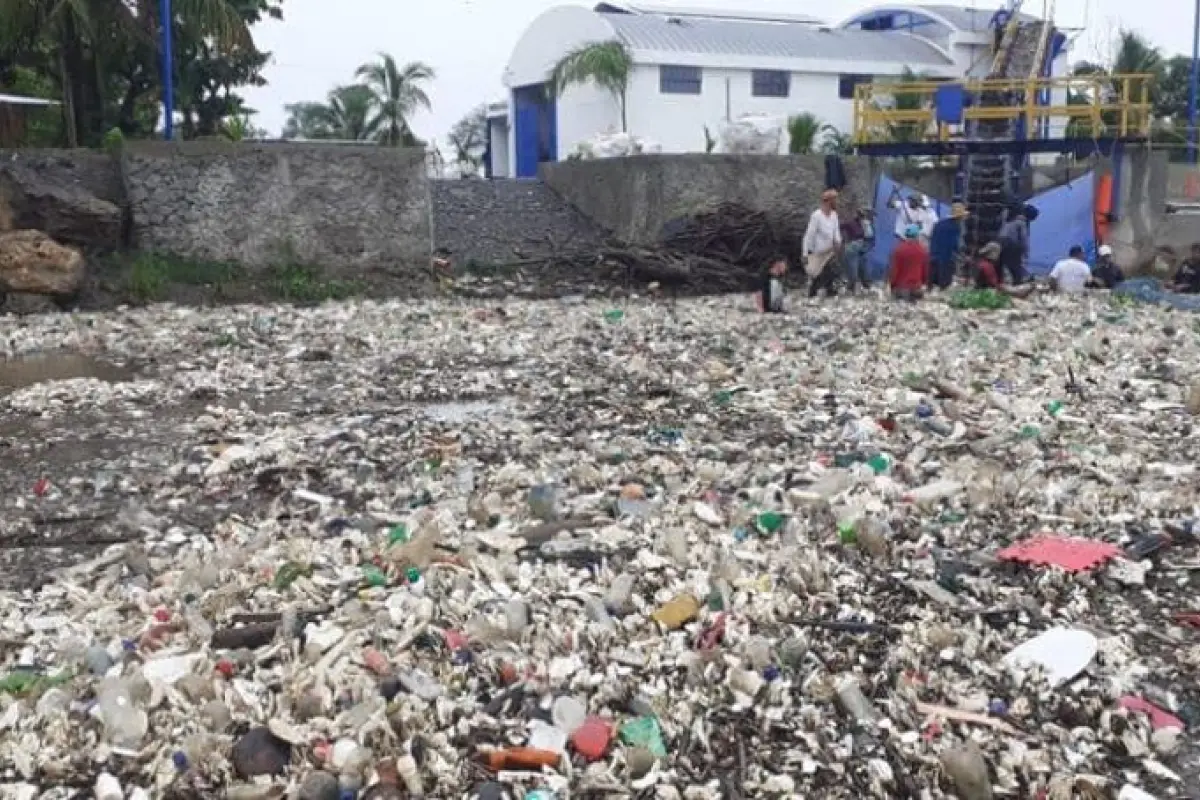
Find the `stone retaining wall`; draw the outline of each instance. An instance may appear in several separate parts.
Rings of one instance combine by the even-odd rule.
[[[206,259],[235,261],[250,267],[270,266],[288,258],[337,270],[386,269],[400,271],[429,265],[431,234],[429,189],[422,150],[303,143],[140,142],[125,146],[122,155],[122,170],[133,221],[133,243],[138,247]]]

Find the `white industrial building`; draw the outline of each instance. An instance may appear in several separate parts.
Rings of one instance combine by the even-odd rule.
[[[545,85],[553,66],[567,53],[583,44],[616,40],[625,43],[635,62],[626,97],[627,130],[660,145],[664,152],[704,152],[706,127],[713,133],[726,121],[748,114],[767,114],[783,118],[807,111],[843,133],[852,132],[854,88],[858,83],[899,77],[906,68],[933,78],[985,77],[991,64],[994,9],[980,10],[940,5],[894,5],[863,11],[833,27],[806,16],[626,5],[604,2],[594,7],[558,6],[538,16],[518,40],[502,78],[509,98],[489,108],[489,128],[492,176],[532,177],[540,162],[564,159],[578,143],[601,133],[621,131],[620,105],[611,94],[593,85],[572,86],[556,99]],[[1057,38],[1050,75],[1066,74],[1067,58],[1062,37]]]

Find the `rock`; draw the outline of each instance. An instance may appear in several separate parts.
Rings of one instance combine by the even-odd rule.
[[[978,746],[972,741],[965,746],[944,752],[941,757],[941,763],[944,772],[956,789],[958,796],[964,800],[991,800],[993,794],[987,764]]]
[[[66,244],[87,248],[114,250],[120,247],[123,239],[124,213],[119,206],[104,200],[77,186],[51,181],[42,174],[20,163],[10,163],[0,166],[0,208],[6,205],[11,225],[0,229],[36,229]]]
[[[249,778],[260,775],[273,775],[282,774],[290,761],[291,749],[290,745],[273,735],[267,727],[261,726],[251,729],[233,746],[232,761],[235,773],[240,777]]]
[[[328,772],[316,771],[308,775],[301,785],[298,796],[299,800],[339,800],[340,790],[337,778]]]
[[[0,289],[10,292],[28,293],[46,295],[72,295],[78,290],[84,277],[85,261],[81,253],[73,248],[59,244],[42,232],[33,230],[0,233]]]

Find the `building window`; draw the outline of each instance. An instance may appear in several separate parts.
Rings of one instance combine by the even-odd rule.
[[[756,97],[766,97],[785,98],[789,96],[790,86],[790,73],[785,71],[763,70],[753,70],[752,75],[752,95]]]
[[[842,99],[853,99],[855,95],[855,87],[861,84],[872,82],[872,77],[868,75],[854,74],[844,74],[839,76],[838,89],[838,96]]]
[[[672,65],[660,65],[660,92],[666,94],[688,94],[697,95],[701,94],[702,76],[700,67]]]

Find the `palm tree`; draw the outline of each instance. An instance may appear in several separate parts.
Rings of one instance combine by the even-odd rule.
[[[612,95],[619,105],[622,131],[627,132],[626,96],[633,65],[632,55],[624,43],[617,41],[587,43],[569,52],[558,61],[552,69],[549,84],[556,97],[561,95],[571,85],[582,85],[592,82]]]
[[[364,64],[357,69],[356,75],[373,94],[376,115],[369,122],[370,127],[376,131],[380,142],[388,146],[414,146],[419,142],[411,130],[409,119],[419,108],[431,109],[431,101],[423,85],[436,77],[432,67],[420,61],[410,62],[400,68],[393,56],[380,52],[378,61]]]
[[[371,89],[360,84],[337,87],[330,91],[326,103],[298,103],[284,106],[289,116],[284,126],[283,138],[290,139],[369,141],[377,138],[379,118],[375,112],[375,95]]]
[[[788,117],[787,126],[789,137],[788,151],[792,154],[810,154],[816,150],[818,138],[827,127],[813,113],[806,112]]]
[[[824,137],[821,144],[821,151],[827,154],[846,155],[853,153],[855,147],[853,134],[841,132],[831,125],[823,127]]]

